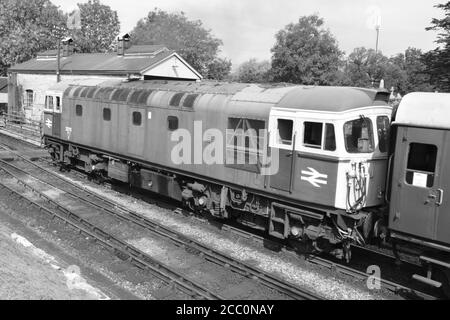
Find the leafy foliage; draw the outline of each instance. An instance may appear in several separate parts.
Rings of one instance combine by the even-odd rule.
[[[35,56],[37,52],[46,50],[56,48],[57,29],[64,29],[66,21],[65,15],[54,5],[49,0],[1,0],[0,5],[0,73],[6,76],[7,68],[12,65],[26,61]]]
[[[254,58],[253,58],[245,62],[240,65],[237,72],[237,81],[241,82],[250,83],[259,83],[270,82],[271,78],[270,73],[271,65],[269,61],[265,61],[259,62]]]
[[[450,91],[450,81],[449,77],[450,71],[450,1],[443,4],[439,4],[434,7],[444,10],[445,17],[441,19],[433,18],[431,24],[433,25],[425,29],[438,31],[438,39],[435,41],[441,46],[423,55],[423,62],[426,64],[431,83],[439,90],[444,91]]]
[[[99,0],[90,0],[86,3],[79,3],[78,6],[80,10],[81,20],[81,30],[71,31],[74,40],[75,50],[82,53],[103,52],[111,51],[114,45],[115,39],[118,35],[120,30],[120,23],[118,17],[117,12],[112,10],[109,6],[101,4]]]
[[[230,60],[221,58],[217,58],[212,61],[212,62],[208,64],[206,78],[209,79],[219,80],[223,80],[227,78],[230,72],[232,64]]]
[[[147,17],[139,21],[131,33],[131,43],[140,45],[149,44],[162,44],[173,50],[177,51],[187,62],[203,75],[207,77],[213,77],[216,79],[220,79],[226,76],[229,72],[231,66],[227,67],[228,62],[224,60],[218,59],[219,47],[223,44],[221,40],[212,36],[211,31],[204,28],[200,20],[190,21],[183,12],[179,13],[168,13],[156,8],[148,13]]]
[[[291,23],[276,34],[276,43],[272,50],[272,72],[275,81],[298,83],[309,85],[330,85],[335,83],[337,79],[337,75],[343,53],[339,48],[336,40],[331,33],[323,28],[324,22],[319,16],[315,15],[301,17],[296,24]]]

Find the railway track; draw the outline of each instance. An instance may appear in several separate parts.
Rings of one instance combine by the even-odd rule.
[[[203,256],[207,259],[214,262],[231,268],[236,272],[252,277],[259,280],[268,286],[272,286],[278,290],[296,299],[305,299],[304,293],[289,293],[293,286],[289,284],[287,288],[285,283],[276,277],[272,276],[264,277],[262,271],[250,266],[239,266],[240,262],[236,261],[230,261],[229,258],[201,244],[167,228],[167,227],[151,221],[132,211],[112,201],[100,197],[94,193],[86,190],[76,184],[72,184],[73,189],[72,192],[84,192],[86,195],[86,199],[96,199],[116,209],[135,221],[135,223],[160,236],[167,237],[177,245],[182,246]],[[307,259],[309,262],[345,275],[350,276],[362,281],[366,281],[370,275],[347,265],[339,263],[314,255],[310,255]],[[414,290],[398,283],[384,279],[380,279],[383,288],[392,292],[413,298],[432,300],[437,298],[429,294]],[[254,242],[267,245],[271,240],[225,223],[218,222],[222,229],[246,239],[250,239]],[[15,154],[24,161],[51,176],[55,179],[67,181],[52,170],[40,166],[17,153]],[[275,247],[284,246],[278,242],[273,241],[272,245]],[[184,209],[174,208],[175,212],[185,211]],[[320,297],[306,297],[306,299],[316,299]],[[284,248],[285,251],[293,251],[288,248]],[[368,250],[362,247],[361,250]],[[167,207],[167,202],[163,205]]]
[[[156,222],[150,220],[127,208],[100,196],[60,176],[54,172],[35,163],[15,152],[16,156],[22,159],[22,163],[19,168],[19,161],[15,165],[6,162],[0,161],[4,165],[3,170],[39,194],[49,202],[66,212],[66,218],[76,217],[77,223],[89,226],[91,230],[96,230],[95,226],[91,225],[73,212],[57,203],[26,183],[27,177],[31,176],[56,189],[61,190],[73,197],[113,217],[140,227],[161,238],[168,240],[177,246],[208,261],[226,268],[233,272],[245,277],[252,279],[293,299],[300,300],[317,300],[322,298],[314,293],[296,286],[262,270],[217,251],[195,240],[189,238]],[[135,248],[130,247],[121,242],[122,247],[142,257],[150,258]],[[199,290],[204,298],[221,298],[216,295]],[[175,278],[183,279],[183,275],[175,274],[174,270],[169,270]],[[181,284],[186,284],[188,280],[184,279]],[[190,282],[191,287],[196,286]],[[115,238],[115,242],[121,241]],[[101,235],[106,232],[100,231]],[[158,263],[152,260],[153,264]]]

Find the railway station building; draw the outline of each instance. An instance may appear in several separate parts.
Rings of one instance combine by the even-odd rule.
[[[8,98],[8,85],[7,78],[5,77],[0,77],[0,114],[4,112],[7,112]]]
[[[117,52],[109,53],[73,53],[73,41],[69,37],[63,41],[60,53],[60,81],[71,82],[78,84],[85,82],[95,83],[108,80],[153,79],[162,79],[194,81],[202,80],[202,76],[178,54],[162,45],[149,45],[129,46],[129,34],[118,38],[118,47]],[[42,120],[46,91],[57,83],[57,61],[58,54],[57,50],[49,50],[38,54],[36,58],[13,66],[8,71],[8,113],[23,115],[26,119],[40,121]]]

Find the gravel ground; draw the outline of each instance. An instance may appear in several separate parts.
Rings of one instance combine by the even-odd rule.
[[[384,295],[376,291],[371,291],[333,276],[325,275],[318,271],[311,268],[300,265],[282,256],[267,250],[256,248],[230,238],[213,231],[206,226],[199,223],[193,223],[193,219],[183,219],[157,206],[149,204],[111,190],[106,190],[105,188],[89,186],[82,182],[63,176],[74,182],[111,200],[115,201],[136,212],[176,230],[181,233],[194,239],[232,256],[240,260],[248,262],[266,271],[270,272],[288,280],[300,286],[316,292],[328,299],[362,300],[381,299],[385,299]]]
[[[25,238],[16,233],[4,224],[0,223],[0,299],[52,300],[54,299],[75,300],[98,299],[109,299],[106,295],[86,282],[76,267],[70,266],[66,268],[61,267],[59,262],[52,256],[35,246]],[[0,212],[0,216],[6,213]]]

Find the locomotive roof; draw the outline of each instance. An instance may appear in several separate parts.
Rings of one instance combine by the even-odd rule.
[[[411,93],[404,96],[397,110],[395,118],[395,124],[411,126],[436,128],[445,129],[450,129],[450,93]]]
[[[365,89],[346,87],[306,86],[287,84],[258,84],[230,83],[210,81],[166,81],[160,80],[123,82],[115,80],[109,80],[93,86],[88,84],[84,86],[78,84],[65,90],[65,96],[76,97],[76,96],[113,99],[120,96],[121,101],[129,101],[131,97],[130,92],[135,91],[168,91],[199,94],[208,94],[229,95],[232,101],[251,102],[271,104],[278,108],[283,108],[335,112],[341,112],[358,108],[377,105],[386,106],[390,94],[384,90]],[[121,93],[110,96],[115,89],[120,89]],[[147,102],[143,98],[142,103]]]

